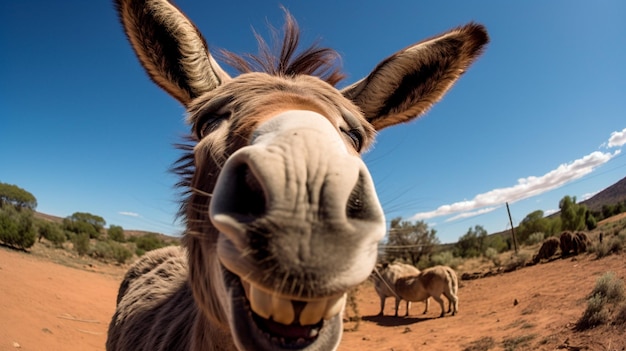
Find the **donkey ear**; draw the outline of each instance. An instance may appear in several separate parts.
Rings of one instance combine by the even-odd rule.
[[[441,98],[481,53],[489,40],[486,29],[482,25],[471,23],[440,35],[413,45],[395,54],[383,61],[365,78],[342,90],[343,95],[350,99],[361,108],[367,120],[378,130],[419,117]]]
[[[192,99],[219,86],[224,81],[230,79],[229,75],[224,71],[220,67],[210,54],[206,42],[194,24],[175,6],[167,0],[115,0],[117,10],[126,34],[140,62],[152,80],[184,105],[188,105]]]

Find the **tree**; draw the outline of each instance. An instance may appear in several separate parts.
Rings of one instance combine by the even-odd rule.
[[[29,192],[15,185],[0,182],[0,204],[10,204],[16,207],[23,208],[27,208],[33,211],[37,206],[37,201],[35,197]]]
[[[414,223],[408,221],[404,221],[399,217],[391,221],[389,233],[385,249],[385,254],[390,261],[397,260],[402,260],[416,266],[422,257],[429,257],[432,253],[436,245],[440,244],[436,234],[436,230],[428,228],[428,225],[423,221],[418,221]]]
[[[585,223],[587,230],[592,230],[596,228],[597,226],[597,221],[595,217],[592,213],[591,211],[587,211],[586,214]]]
[[[455,246],[457,255],[466,258],[471,257],[475,257],[479,256],[484,253],[487,247],[488,242],[487,237],[487,231],[483,227],[476,224],[474,228],[469,228],[466,234],[461,237],[458,241]]]
[[[568,230],[572,231],[583,230],[586,228],[585,221],[586,217],[587,207],[576,203],[576,197],[565,196],[559,203],[560,211],[561,224],[563,230]]]
[[[120,226],[114,225],[110,225],[109,230],[108,228],[107,234],[108,238],[114,241],[119,242],[124,242],[125,240],[125,236],[123,228]]]
[[[26,209],[20,210],[12,205],[8,204],[2,204],[0,207],[0,240],[6,244],[17,248],[26,249],[31,247],[36,242],[36,233],[33,224],[33,214],[31,210]]]
[[[63,221],[63,225],[66,230],[73,232],[77,234],[84,233],[88,234],[90,238],[94,238],[96,239],[99,237],[102,230],[106,224],[106,222],[102,217],[88,213],[80,212],[76,212],[70,216],[66,217]]]
[[[531,234],[536,233],[543,233],[549,236],[553,234],[551,231],[551,224],[549,219],[544,217],[544,212],[541,210],[537,210],[527,215],[520,223],[518,227],[516,232],[519,243],[526,243]]]

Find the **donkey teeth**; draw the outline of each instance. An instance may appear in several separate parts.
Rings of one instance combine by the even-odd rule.
[[[250,304],[251,309],[259,316],[266,319],[273,319],[275,322],[287,325],[297,321],[302,325],[312,325],[317,323],[324,319],[329,319],[340,313],[344,308],[346,301],[346,295],[325,299],[307,301],[296,320],[295,312],[292,300],[283,298],[266,292],[256,287],[248,282],[242,280],[243,286]]]
[[[248,290],[249,290],[249,299],[252,310],[258,315],[268,320],[272,315],[273,307],[272,296],[254,287],[254,285],[251,285]]]
[[[344,309],[347,298],[347,294],[344,294],[339,297],[328,299],[325,312],[323,318],[327,320],[342,312]]]
[[[306,304],[301,312],[299,322],[300,320],[300,325],[312,325],[318,323],[322,318],[326,309],[327,304],[327,300],[318,300],[316,301],[311,301]]]
[[[274,321],[283,324],[288,325],[294,322],[295,314],[292,302],[289,300],[275,296],[273,296],[272,301],[272,307],[273,311],[272,316]]]

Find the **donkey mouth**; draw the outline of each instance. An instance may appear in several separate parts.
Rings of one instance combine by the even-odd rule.
[[[342,322],[341,313],[345,304],[346,298],[345,294],[340,296],[305,301],[289,299],[265,291],[248,281],[224,269],[224,274],[229,287],[233,307],[231,312],[233,316],[231,322],[234,326],[235,337],[245,350],[334,350],[337,346],[342,333]]]

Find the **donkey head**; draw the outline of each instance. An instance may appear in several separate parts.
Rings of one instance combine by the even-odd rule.
[[[342,76],[332,65],[335,51],[314,47],[295,55],[298,36],[296,25],[288,14],[282,51],[276,58],[268,54],[267,46],[261,43],[262,53],[248,61],[233,54],[225,54],[227,61],[241,72],[237,77],[230,77],[214,60],[203,37],[191,21],[167,0],[116,0],[122,23],[138,58],[153,81],[187,107],[192,142],[176,168],[188,193],[181,210],[187,226],[184,241],[189,257],[189,279],[196,303],[208,322],[222,327],[240,350],[331,350],[337,348],[342,330],[342,313],[347,290],[367,279],[376,261],[377,246],[385,232],[385,219],[370,176],[360,156],[372,143],[377,130],[414,119],[439,100],[481,52],[488,39],[485,29],[478,24],[469,24],[404,49],[381,62],[367,77],[341,90],[334,87]]]

